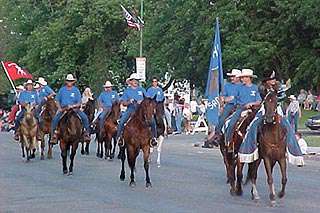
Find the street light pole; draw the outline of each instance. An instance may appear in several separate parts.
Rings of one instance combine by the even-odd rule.
[[[143,27],[141,27],[140,32],[140,57],[144,56],[143,55]],[[143,8],[144,10],[143,5],[143,0],[141,0],[141,5],[140,10],[141,20],[143,20],[143,11],[144,13]]]

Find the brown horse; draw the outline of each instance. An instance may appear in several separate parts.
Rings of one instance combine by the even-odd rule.
[[[113,159],[115,155],[115,151],[117,142],[115,137],[116,137],[117,130],[118,120],[120,117],[120,102],[116,101],[117,102],[114,102],[111,108],[111,112],[106,116],[104,124],[104,129],[97,132],[98,143],[97,150],[97,157],[103,158],[103,147],[105,150],[105,159],[113,160],[111,159]],[[97,124],[99,130],[99,123],[98,125]],[[113,141],[113,146],[112,143],[112,139]],[[103,146],[104,143],[104,148]]]
[[[68,109],[62,117],[58,125],[58,131],[59,133],[58,138],[60,141],[60,145],[61,153],[63,168],[63,173],[66,174],[69,172],[68,176],[73,174],[73,164],[77,149],[80,141],[83,137],[83,132],[84,134],[83,127],[81,121],[76,112],[72,109]],[[69,170],[68,172],[67,163],[67,153],[70,149],[70,147],[72,147],[70,157],[70,161]]]
[[[95,108],[96,103],[95,99],[89,99],[84,108],[83,111],[87,116],[90,124],[93,120],[95,115]],[[82,140],[81,143],[81,154],[84,155],[84,154],[89,155],[89,146],[90,142],[88,143],[87,143]]]
[[[227,181],[230,185],[230,191],[231,195],[238,195],[238,196],[242,195],[243,191],[242,189],[243,169],[244,164],[239,162],[238,153],[244,137],[246,133],[247,128],[251,122],[254,118],[257,111],[256,109],[250,109],[243,112],[241,117],[236,124],[232,136],[230,144],[223,143],[225,142],[220,143],[220,149],[223,156],[226,168],[227,174]],[[249,164],[249,168],[253,167],[253,164]],[[248,171],[252,171],[250,169]]]
[[[143,150],[144,166],[146,177],[146,187],[151,187],[151,183],[149,175],[149,165],[150,145],[150,141],[152,137],[150,126],[155,112],[156,104],[155,100],[149,98],[145,98],[142,102],[137,108],[136,112],[132,116],[125,127],[123,135],[123,145],[120,149],[120,155],[122,163],[120,178],[121,181],[124,181],[125,177],[124,162],[126,157],[125,154],[125,149],[127,152],[128,163],[131,170],[130,181],[130,186],[133,187],[135,186],[135,179],[134,174],[136,159],[139,154],[141,148],[142,152]]]
[[[27,160],[28,161],[33,158],[35,158],[35,152],[36,148],[37,136],[38,124],[33,112],[34,107],[29,104],[25,106],[26,111],[20,125],[20,139],[22,151],[22,156],[24,159],[26,150]]]
[[[41,140],[41,159],[44,159],[45,139],[45,135],[47,135],[49,136],[48,143],[48,151],[47,155],[48,159],[51,159],[52,157],[52,149],[53,145],[50,143],[51,137],[51,133],[50,129],[51,127],[51,123],[57,111],[57,105],[53,97],[52,98],[48,98],[48,99],[44,105],[44,109],[40,116],[40,119],[41,121],[39,125],[39,132]]]
[[[270,192],[269,196],[272,206],[276,204],[275,197],[276,197],[272,174],[275,164],[278,163],[279,164],[282,176],[282,186],[281,190],[278,194],[279,199],[285,196],[285,189],[287,181],[286,166],[286,131],[281,125],[281,116],[277,112],[277,91],[269,91],[265,98],[264,105],[265,110],[265,114],[263,117],[263,122],[258,134],[258,138],[259,144],[258,143],[259,159],[255,163],[254,171],[251,179],[252,183],[252,198],[258,201],[259,197],[258,192],[256,186],[257,173],[259,165],[263,158],[267,176],[267,180],[269,187]]]

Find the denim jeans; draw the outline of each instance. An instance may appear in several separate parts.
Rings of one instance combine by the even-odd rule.
[[[99,128],[101,131],[104,127],[104,123],[107,115],[110,113],[111,109],[104,109],[100,114],[98,118],[99,118]]]
[[[15,120],[15,125],[14,130],[17,131],[17,130],[20,126],[20,124],[23,118],[26,111],[25,107],[24,109],[23,107],[20,112],[18,114]]]
[[[231,115],[229,120],[228,123],[226,131],[226,139],[227,143],[229,143],[231,139],[232,135],[235,125],[239,119],[241,115],[241,112],[244,111],[240,108],[236,108],[238,109]]]
[[[291,114],[288,115],[288,119],[290,126],[291,124],[292,130],[293,128],[296,133],[298,129],[298,123],[299,117],[298,112],[294,114],[289,113]]]
[[[234,104],[226,104],[221,115],[219,117],[219,122],[216,128],[216,132],[221,133],[223,125],[224,125],[225,121],[225,119],[229,116],[231,111],[232,111],[235,106]]]
[[[90,132],[90,126],[89,121],[87,116],[84,112],[79,110],[75,110],[75,111],[79,116],[84,126],[85,130],[85,131]],[[51,128],[51,134],[53,135],[63,114],[65,114],[62,112],[57,112],[55,116],[52,121]]]
[[[178,110],[175,116],[175,117],[177,132],[180,133],[182,132],[182,112],[179,110]]]
[[[127,122],[131,115],[135,112],[136,108],[136,107],[132,105],[133,106],[128,106],[127,110],[124,112],[123,113],[120,119],[120,121],[118,125],[117,132],[116,140],[117,139],[118,141],[118,138],[122,135],[124,128],[125,123]]]

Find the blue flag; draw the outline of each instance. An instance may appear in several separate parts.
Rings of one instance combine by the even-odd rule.
[[[222,57],[220,37],[219,24],[218,17],[216,20],[215,34],[214,37],[214,41],[211,53],[209,70],[208,71],[208,78],[207,82],[205,95],[208,99],[207,115],[207,119],[210,125],[213,126],[217,126],[218,124],[219,112],[220,105],[218,100],[220,91],[223,89],[224,80],[223,80]]]

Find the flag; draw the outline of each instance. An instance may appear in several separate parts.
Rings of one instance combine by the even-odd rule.
[[[32,79],[33,77],[26,69],[22,69],[20,66],[13,62],[7,61],[3,62],[2,63],[3,67],[8,76],[12,81],[23,78],[26,79]]]
[[[131,14],[124,6],[120,5],[123,11],[123,14],[126,20],[128,27],[133,28],[139,30],[144,26],[144,22],[139,16],[137,17]]]
[[[218,125],[219,111],[220,106],[219,101],[219,94],[223,88],[224,81],[223,78],[222,61],[221,44],[220,39],[219,22],[217,17],[216,22],[214,40],[211,53],[209,70],[208,71],[208,78],[207,82],[205,95],[208,99],[207,115],[207,119],[210,125],[216,126]]]

